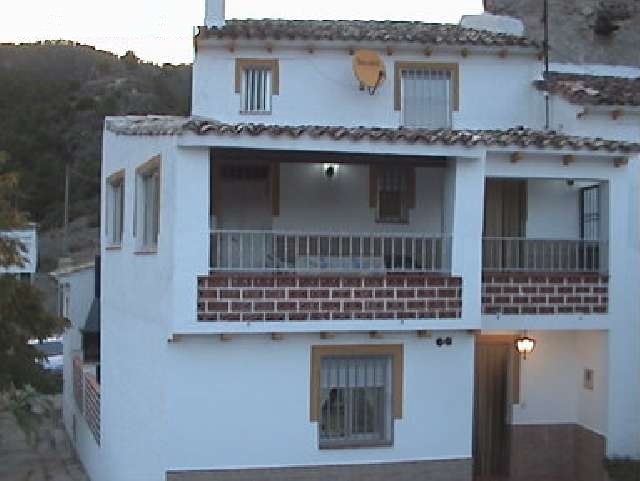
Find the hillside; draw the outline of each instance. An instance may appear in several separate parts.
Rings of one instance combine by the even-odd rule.
[[[20,197],[15,201],[45,232],[61,225],[63,217],[65,161],[71,164],[70,201],[70,216],[89,228],[99,224],[99,191],[102,125],[105,115],[144,114],[149,113],[187,115],[190,109],[191,65],[156,65],[140,62],[131,52],[123,57],[70,42],[46,42],[35,44],[0,44],[0,150],[8,153],[10,158],[8,168],[19,172],[21,179]],[[46,256],[56,256],[58,252],[42,252]]]

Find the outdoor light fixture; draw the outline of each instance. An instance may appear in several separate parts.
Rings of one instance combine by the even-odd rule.
[[[528,354],[534,351],[536,341],[528,336],[525,330],[523,336],[519,337],[515,340],[515,346],[517,350],[523,357],[523,359],[526,359]]]
[[[326,163],[323,166],[323,170],[326,177],[330,179],[334,177],[337,173],[339,168],[338,164],[334,164]]]

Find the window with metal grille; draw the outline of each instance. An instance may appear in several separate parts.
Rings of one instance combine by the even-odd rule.
[[[408,170],[400,167],[383,167],[378,177],[378,207],[377,220],[381,222],[405,223],[408,219],[407,199],[408,193]]]
[[[248,113],[271,113],[272,83],[272,69],[264,67],[251,67],[243,69],[242,76],[241,99],[241,111]]]
[[[598,240],[600,236],[600,193],[598,185],[591,186],[581,189],[581,237],[585,240]]]
[[[106,224],[106,231],[108,239],[108,243],[112,246],[119,246],[122,241],[124,214],[124,177],[118,177],[107,182],[107,201]]]
[[[450,128],[452,124],[452,70],[443,69],[416,68],[401,70],[402,94],[402,111],[403,125],[413,127],[434,128]]]
[[[159,169],[153,169],[143,173],[141,178],[142,190],[142,241],[143,247],[152,248],[156,248],[158,243],[159,229],[160,197],[160,178]]]
[[[322,359],[320,375],[320,448],[354,446],[371,446],[390,445],[392,441],[392,421],[393,417],[392,406],[392,356],[358,356],[354,357],[326,357]]]

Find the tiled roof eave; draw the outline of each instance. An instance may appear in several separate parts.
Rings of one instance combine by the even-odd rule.
[[[599,152],[605,154],[626,155],[640,153],[640,144],[614,140],[571,136],[552,131],[540,131],[519,127],[501,130],[468,130],[399,128],[305,125],[291,126],[248,123],[230,124],[208,119],[196,118],[152,117],[114,119],[107,122],[106,129],[116,134],[125,135],[174,135],[193,134],[197,136],[214,135],[222,137],[255,137],[266,136],[291,140],[304,138],[316,140],[324,140],[362,142],[378,142],[414,144],[429,146],[485,147],[489,150],[503,149],[537,151]]]
[[[536,42],[525,37],[500,34],[487,31],[470,29],[451,24],[438,24],[408,21],[319,20],[285,20],[264,19],[260,20],[229,20],[220,28],[212,28],[200,27],[197,38],[215,38],[240,42],[250,40],[291,42],[297,40],[309,42],[334,41],[353,42],[415,43],[423,45],[453,45],[499,47],[505,48],[514,47],[523,47],[540,48]]]

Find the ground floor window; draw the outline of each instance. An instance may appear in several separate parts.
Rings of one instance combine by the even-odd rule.
[[[390,446],[393,442],[393,419],[401,417],[402,395],[402,346],[365,345],[363,346],[317,346],[313,348],[312,359],[312,420],[318,421],[319,445],[320,449],[377,446]]]

